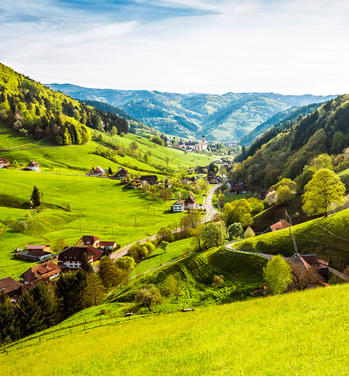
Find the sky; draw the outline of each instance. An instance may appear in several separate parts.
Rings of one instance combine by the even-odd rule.
[[[71,83],[88,87],[122,89],[142,89],[185,93],[190,92],[220,93],[231,92],[277,92],[285,94],[338,94],[349,93],[349,76],[348,72],[349,1],[345,0],[103,0],[96,1],[77,0],[0,0],[0,61],[18,71],[44,83]]]

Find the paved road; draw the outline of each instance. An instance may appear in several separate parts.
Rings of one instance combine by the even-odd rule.
[[[206,213],[202,220],[202,224],[209,221],[213,219],[216,213],[218,213],[214,207],[213,208],[212,202],[213,196],[216,190],[219,186],[220,185],[213,185],[209,190],[205,199],[204,198],[204,203],[203,203],[206,209]],[[115,260],[126,255],[128,251],[131,246],[137,243],[143,243],[149,241],[155,240],[156,236],[157,235],[152,235],[154,236],[147,237],[143,239],[139,240],[127,245],[119,250],[110,255],[111,259]],[[172,232],[179,232],[181,228],[177,228]]]
[[[242,253],[258,255],[263,257],[269,260],[275,255],[261,253],[249,251],[242,251],[238,249],[236,249],[232,246],[234,245],[235,241],[234,242],[228,243],[224,245],[225,247],[226,248],[230,250]]]

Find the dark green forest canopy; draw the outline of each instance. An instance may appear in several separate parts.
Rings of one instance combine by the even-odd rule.
[[[115,126],[118,133],[128,133],[129,129],[128,121],[114,113],[104,112],[100,110],[79,102],[60,92],[56,92],[41,84],[27,77],[16,72],[10,68],[0,63],[0,119],[4,121],[12,128],[22,135],[31,135],[39,139],[47,139],[54,143],[61,145],[78,144],[83,144],[89,142],[91,138],[88,128],[92,128],[102,131],[109,131]]]
[[[281,177],[288,177],[293,179],[302,172],[305,165],[315,156],[322,153],[335,154],[341,153],[345,147],[349,146],[349,95],[342,95],[335,99],[325,103],[312,113],[304,117],[293,124],[290,128],[286,127],[280,130],[274,128],[264,134],[261,139],[265,141],[264,143],[258,140],[260,143],[252,155],[248,157],[246,152],[245,159],[233,174],[233,180],[238,181],[246,181],[250,188],[261,189],[265,189],[276,183]]]

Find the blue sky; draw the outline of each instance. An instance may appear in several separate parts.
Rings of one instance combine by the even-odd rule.
[[[345,0],[125,0],[102,0],[98,1],[76,0],[0,0],[0,61],[42,82],[68,82],[91,87],[104,87],[124,89],[141,89],[186,92],[271,91],[289,93],[335,94],[349,92],[349,78],[347,74],[349,25],[349,3]]]

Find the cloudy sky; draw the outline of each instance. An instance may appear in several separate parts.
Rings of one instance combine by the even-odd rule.
[[[295,93],[334,94],[349,93],[349,76],[348,72],[349,2],[345,0],[103,0],[95,1],[77,0],[0,0],[0,61],[27,75],[42,82],[72,83],[90,87],[124,89],[141,89],[183,92],[209,92],[214,93],[256,91],[271,91],[285,93]]]

